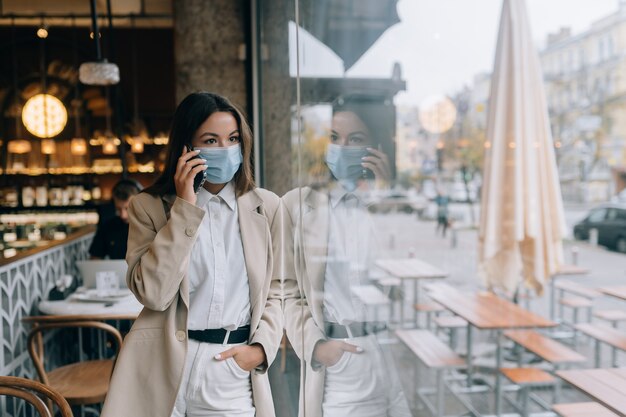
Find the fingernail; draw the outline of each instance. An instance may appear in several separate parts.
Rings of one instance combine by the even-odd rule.
[[[205,164],[204,166],[203,164],[204,169],[207,169],[208,167],[209,166]]]
[[[363,351],[364,350],[360,347],[356,347],[357,354],[358,353],[362,353]]]
[[[214,358],[217,360],[220,360],[221,358],[221,354],[216,354]]]
[[[361,163],[362,168],[363,167],[366,167],[366,164],[365,163]]]
[[[194,152],[199,153],[200,152],[199,148],[198,150],[194,150]]]

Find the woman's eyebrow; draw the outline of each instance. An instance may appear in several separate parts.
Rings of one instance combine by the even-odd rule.
[[[205,132],[201,134],[200,137],[207,136],[219,137],[219,134],[211,132]],[[236,133],[240,133],[239,132],[238,128],[227,135],[229,137]]]

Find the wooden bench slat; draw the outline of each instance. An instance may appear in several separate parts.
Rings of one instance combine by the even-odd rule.
[[[585,362],[586,358],[582,355],[566,346],[533,330],[513,330],[504,332],[504,335],[511,340],[550,363],[556,364],[563,363],[568,363]]]
[[[457,316],[440,316],[434,318],[434,322],[438,327],[445,328],[463,328],[468,326],[468,322],[462,318]]]
[[[464,360],[432,333],[426,330],[397,330],[396,334],[401,341],[429,368],[456,368],[465,366]]]
[[[608,326],[588,323],[582,323],[575,326],[576,329],[589,336],[616,348],[626,351],[626,335],[621,331]]]
[[[605,320],[610,321],[626,321],[626,311],[620,310],[602,310],[594,312],[594,317]]]
[[[595,289],[586,287],[574,282],[565,280],[559,280],[554,284],[557,289],[572,293],[586,298],[596,298],[601,296],[601,293]]]
[[[559,300],[559,304],[573,308],[587,308],[593,305],[590,300],[586,298],[573,296],[568,296],[570,297],[565,297]]]
[[[414,306],[415,310],[416,310],[420,312],[438,312],[443,311],[446,309],[444,307],[437,303],[433,302],[429,303],[423,303],[415,304]]]
[[[557,380],[552,375],[547,372],[537,368],[501,368],[500,371],[503,375],[515,384],[522,385],[547,384],[553,383]]]
[[[583,403],[556,404],[552,408],[560,417],[617,417],[617,415],[601,405],[594,402],[587,402]]]

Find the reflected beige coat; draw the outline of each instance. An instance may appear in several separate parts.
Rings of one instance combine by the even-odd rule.
[[[285,253],[284,302],[285,330],[292,346],[304,364],[303,371],[300,398],[299,416],[321,417],[325,376],[324,368],[313,368],[311,364],[314,347],[317,342],[324,339],[323,297],[326,262],[328,254],[328,233],[329,211],[328,194],[306,187],[288,192],[283,198],[285,225],[284,231]]]
[[[130,289],[141,303],[145,306],[126,338],[116,364],[101,417],[169,417],[173,410],[176,396],[181,382],[187,349],[187,320],[189,300],[187,271],[189,256],[197,236],[198,229],[205,214],[204,210],[175,196],[157,197],[142,193],[132,198],[129,209],[130,226],[127,256],[128,269],[127,280]],[[238,197],[239,222],[250,289],[251,317],[251,331],[249,343],[260,343],[265,351],[269,365],[276,356],[282,334],[282,321],[278,267],[281,252],[282,214],[279,197],[269,191],[257,189]],[[271,417],[275,415],[268,377],[266,371],[253,371],[251,376],[254,405],[258,417]]]

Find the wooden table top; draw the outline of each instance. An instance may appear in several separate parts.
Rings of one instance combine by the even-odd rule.
[[[579,390],[583,392],[612,411],[620,415],[626,415],[626,369],[622,368],[614,368],[612,369],[598,369],[558,371],[557,375]]]
[[[435,291],[429,294],[430,298],[442,305],[447,309],[466,320],[472,325],[480,329],[504,329],[527,328],[540,328],[555,327],[556,323],[535,314],[513,303],[488,292],[466,293],[455,291]]]
[[[376,265],[395,277],[402,279],[430,279],[443,278],[447,277],[448,273],[430,264],[418,259],[412,258],[405,258],[403,259],[382,259],[376,261]]]
[[[589,269],[581,267],[577,265],[565,264],[566,265],[561,265],[559,269],[556,273],[552,274],[555,276],[574,275],[584,275],[589,273]]]
[[[626,301],[626,286],[612,286],[610,287],[605,287],[599,288],[599,291],[606,295],[612,296],[620,299]]]
[[[356,295],[363,304],[372,306],[377,305],[388,305],[390,302],[389,298],[376,287],[373,285],[363,285],[361,286],[355,286],[351,287],[352,293]]]

